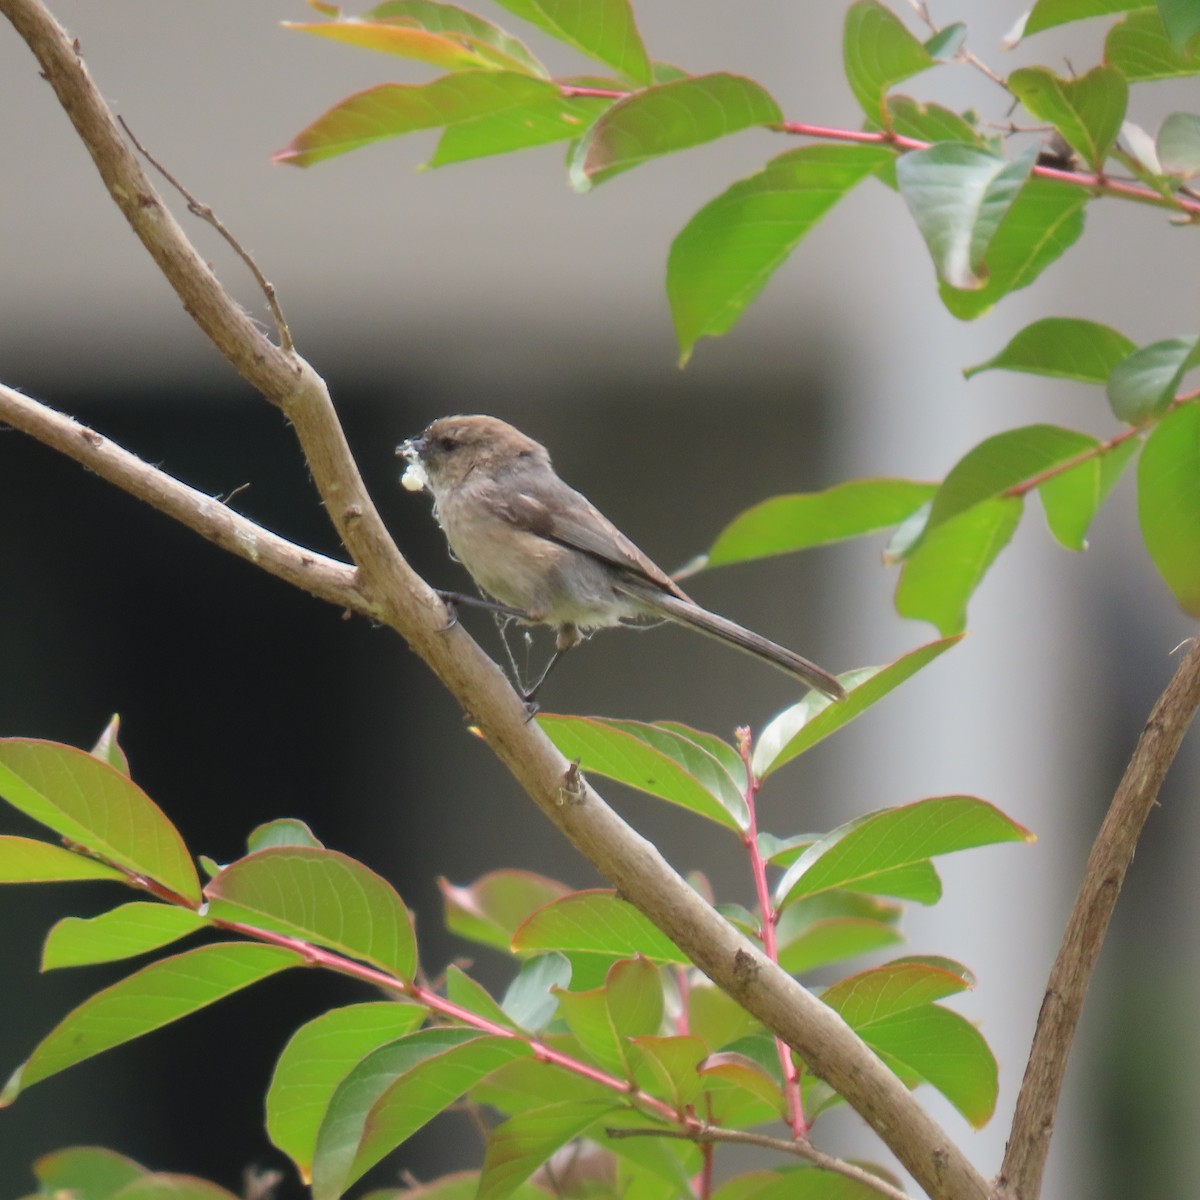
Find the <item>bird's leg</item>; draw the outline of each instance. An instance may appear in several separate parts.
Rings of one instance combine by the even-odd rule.
[[[535,697],[553,669],[568,651],[586,638],[574,624],[564,624],[557,629],[555,651],[541,675],[531,687],[522,694],[527,705],[532,705]]]
[[[461,606],[482,608],[508,620],[525,618],[526,614],[520,610],[489,599],[456,592],[435,589],[435,592],[449,611],[450,617],[445,627],[446,631],[458,623],[457,609]]]

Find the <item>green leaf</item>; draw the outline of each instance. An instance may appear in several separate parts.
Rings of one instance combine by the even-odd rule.
[[[1200,31],[1200,7],[1192,0],[1157,0],[1157,8],[1160,19],[1174,49],[1183,54]]]
[[[934,65],[934,57],[891,11],[875,0],[860,0],[848,9],[844,23],[843,50],[845,76],[856,99],[869,118],[886,122],[888,115],[885,103],[886,94],[892,86]]]
[[[554,990],[567,987],[571,979],[572,970],[570,961],[557,951],[534,956],[524,963],[505,993],[502,1009],[513,1022],[527,1030],[540,1031],[554,1018],[558,1005]]]
[[[938,485],[899,479],[871,479],[846,482],[820,492],[772,497],[739,514],[718,535],[706,556],[706,566],[715,567],[777,555],[875,533],[896,526],[933,495]]]
[[[929,621],[945,636],[961,633],[965,626],[967,602],[995,559],[1012,538],[1023,509],[1022,498],[1014,496],[995,499],[978,504],[927,533],[904,563],[896,594],[896,607],[901,616]]]
[[[90,752],[94,756],[125,775],[130,776],[129,763],[124,751],[118,742],[118,736],[120,720],[119,715],[114,714]]]
[[[560,991],[559,998],[560,1012],[568,1028],[577,1040],[583,1052],[601,1069],[621,1078],[628,1078],[631,1074],[624,1040],[618,1036],[611,1019],[608,1006],[607,986],[579,991]]]
[[[304,1024],[292,1035],[277,1062],[266,1098],[266,1129],[273,1144],[293,1161],[303,1180],[309,1183],[319,1130],[335,1091],[357,1063],[375,1050],[412,1032],[425,1018],[425,1010],[413,1004],[378,1001],[358,1004],[331,1010]]]
[[[761,1027],[758,1021],[724,992],[705,980],[696,980],[688,990],[687,1000],[688,1030],[703,1040],[711,1051],[717,1051],[744,1037],[760,1031]]]
[[[743,796],[722,764],[693,741],[664,728],[627,721],[543,714],[536,719],[556,747],[568,758],[579,761],[583,771],[599,774],[677,805],[732,830],[741,831],[747,820]]]
[[[21,1091],[78,1062],[164,1026],[271,975],[305,962],[299,954],[276,947],[243,943],[224,943],[200,947],[152,964],[91,996],[65,1017],[39,1044],[23,1065],[9,1078],[0,1096],[0,1107],[11,1104]]]
[[[655,721],[655,727],[666,731],[693,743],[710,755],[723,766],[730,778],[736,782],[744,777],[745,769],[737,749],[717,736],[674,721]]]
[[[941,281],[960,290],[981,289],[988,279],[987,257],[990,243],[1028,178],[1037,155],[1035,146],[1010,162],[972,145],[945,143],[905,154],[896,164],[897,180],[902,194],[928,246]]]
[[[1191,336],[1163,340],[1135,350],[1113,369],[1108,381],[1107,392],[1110,406],[1117,417],[1127,424],[1137,427],[1151,423],[1164,413],[1173,400],[1185,375],[1200,363],[1200,338]]]
[[[881,810],[839,826],[813,845],[786,871],[774,890],[778,901],[785,902],[832,888],[862,885],[876,875],[948,853],[1003,842],[1035,840],[1032,834],[993,806],[975,797],[958,795],[924,799],[905,806]]]
[[[858,1032],[895,1072],[919,1078],[936,1088],[976,1129],[985,1125],[994,1112],[998,1090],[998,1069],[995,1058],[979,1031],[960,1015],[936,1005],[929,1005],[872,1023]]]
[[[662,984],[658,969],[646,958],[640,956],[616,962],[608,972],[605,985],[605,1000],[612,1026],[619,1039],[657,1035],[662,1027],[664,1012]]]
[[[1184,179],[1191,179],[1200,174],[1200,114],[1177,112],[1169,115],[1161,125],[1155,143],[1157,156],[1165,173]]]
[[[250,834],[247,839],[247,849],[249,853],[281,846],[301,846],[323,849],[323,844],[317,839],[308,825],[304,822],[294,818],[282,818],[259,825]]]
[[[475,1031],[445,1029],[413,1034],[376,1050],[353,1069],[336,1090],[320,1130],[313,1168],[313,1200],[336,1200],[358,1178],[483,1079],[514,1059],[533,1054],[528,1044],[516,1038],[478,1036]],[[460,1033],[474,1034],[465,1040],[445,1036]]]
[[[777,104],[761,86],[746,77],[725,73],[714,73],[652,86],[616,102],[590,128],[574,147],[567,169],[572,186],[580,192],[654,157],[700,145],[751,127],[779,122],[784,118]]]
[[[613,68],[634,82],[645,85],[652,81],[652,68],[628,0],[589,0],[585,5],[573,0],[496,0],[504,8],[586,55]]]
[[[429,0],[390,0],[363,14],[367,19],[401,21],[428,31],[460,39],[466,44],[474,47],[500,64],[545,76],[549,74],[523,42],[498,26],[458,6]]]
[[[1052,317],[1037,321],[1020,330],[999,353],[982,363],[964,370],[964,376],[968,378],[985,371],[1000,369],[1073,380],[1093,384],[1104,384],[1115,366],[1136,348],[1133,342],[1111,327],[1088,320]]]
[[[445,975],[447,999],[469,1012],[501,1027],[515,1028],[515,1023],[485,988],[452,963],[447,967]]]
[[[566,885],[531,872],[514,870],[505,870],[487,873],[474,883],[465,887],[451,884],[444,879],[438,880],[444,901],[446,926],[459,936],[509,953],[514,932],[536,909],[570,893]]]
[[[643,1068],[637,1076],[644,1090],[665,1100],[681,1113],[694,1102],[701,1090],[701,1079],[697,1072],[700,1064],[707,1056],[707,1047],[699,1038],[687,1035],[662,1036],[642,1035],[632,1039],[643,1059]]]
[[[110,864],[157,883],[195,905],[200,901],[199,881],[180,834],[153,801],[123,773],[82,750],[36,739],[0,739],[0,794],[15,807]]]
[[[209,1181],[191,1176],[168,1173],[156,1173],[145,1175],[120,1190],[113,1200],[239,1200],[234,1194]]]
[[[295,31],[306,32],[352,46],[416,60],[450,71],[474,69],[527,69],[504,55],[495,53],[486,43],[472,45],[471,40],[460,36],[446,36],[411,24],[365,18],[319,22],[281,22],[283,27]]]
[[[1017,196],[987,249],[988,278],[985,287],[973,291],[957,289],[943,283],[938,290],[948,310],[959,319],[971,320],[990,310],[1003,296],[1029,285],[1079,238],[1084,226],[1083,209],[1090,197],[1084,189],[1052,180],[1031,177]]]
[[[901,934],[892,926],[883,922],[864,918],[840,917],[810,923],[797,935],[786,940],[781,934],[779,941],[779,965],[790,974],[800,976],[814,970],[892,946],[903,940]],[[794,910],[790,906],[783,915],[787,915]]]
[[[280,847],[254,853],[226,867],[206,888],[211,919],[267,929],[321,945],[379,967],[400,979],[410,980],[416,969],[416,944],[411,918],[403,902],[388,882],[357,861],[339,852],[305,847]]]
[[[961,639],[952,637],[923,645],[884,667],[863,669],[842,677],[848,688],[847,700],[834,704],[811,696],[778,714],[763,730],[756,740],[752,757],[752,768],[757,779],[763,779],[876,704],[895,688],[929,664]]]
[[[524,1112],[507,1120],[493,1130],[488,1141],[477,1200],[504,1200],[560,1148],[595,1125],[618,1106],[610,1102],[585,1102],[550,1105]]]
[[[1098,440],[1078,432],[1051,425],[1032,425],[1009,430],[986,439],[966,454],[949,472],[934,499],[925,532],[926,539],[941,525],[983,502],[1003,497],[1040,476],[1098,449]]]
[[[38,1158],[33,1165],[34,1173],[40,1184],[39,1195],[51,1197],[66,1196],[73,1200],[109,1200],[127,1185],[147,1174],[146,1168],[129,1158],[100,1147],[80,1146],[59,1150]]]
[[[1128,101],[1128,84],[1120,72],[1109,66],[1097,66],[1079,78],[1064,79],[1041,67],[1019,68],[1009,76],[1008,85],[1027,110],[1037,119],[1050,123],[1095,171],[1100,171],[1121,129]]]
[[[1086,534],[1097,511],[1119,478],[1125,466],[1141,443],[1137,438],[1127,437],[1097,455],[1044,481],[1038,488],[1049,529],[1066,549],[1081,551],[1086,549]]]
[[[0,837],[0,883],[55,882],[88,879],[98,879],[124,881],[126,877],[122,872],[97,860],[53,844],[18,836],[4,835]]]
[[[1158,9],[1143,8],[1135,11],[1112,27],[1105,42],[1104,57],[1107,63],[1121,72],[1130,83],[1191,76],[1200,73],[1200,54],[1187,52],[1176,47],[1164,27]]]
[[[1138,465],[1138,514],[1144,540],[1152,561],[1183,609],[1191,615],[1200,614],[1200,404],[1192,403],[1182,405],[1163,419],[1149,436]]]
[[[983,140],[972,119],[974,114],[960,114],[931,102],[923,103],[905,95],[892,95],[887,98],[890,128],[899,136],[930,142],[955,142],[982,145]]]
[[[916,958],[907,958],[864,971],[837,982],[822,992],[822,1001],[838,1012],[854,1030],[863,1030],[875,1022],[928,1005],[937,1000],[960,993],[974,986],[974,980],[962,965],[950,962],[932,962]]]
[[[1024,28],[1025,36],[1060,25],[1097,16],[1126,11],[1143,6],[1146,0],[1037,0],[1030,12]]]
[[[727,1127],[744,1128],[762,1124],[771,1119],[783,1119],[786,1115],[786,1100],[779,1085],[751,1059],[735,1053],[711,1054],[698,1066],[698,1075],[706,1096],[706,1106],[711,1106],[710,1121]]]
[[[427,166],[434,168],[482,157],[511,152],[580,137],[614,102],[610,99],[547,93],[542,99],[476,119],[447,126]]]
[[[656,963],[687,963],[691,961],[672,942],[635,908],[611,892],[597,890],[574,893],[544,906],[528,918],[513,936],[513,948],[525,952],[552,950],[593,953],[618,958],[631,958],[639,954]]]
[[[923,43],[925,49],[930,56],[940,63],[953,61],[965,44],[968,30],[964,23],[956,22],[936,32]]]
[[[289,145],[272,156],[272,161],[304,167],[379,141],[430,128],[460,126],[486,121],[492,133],[506,122],[511,126],[528,118],[540,123],[544,131],[548,111],[559,105],[566,137],[579,133],[578,105],[564,101],[557,85],[518,72],[479,70],[454,73],[421,85],[383,84],[351,96],[332,107],[293,139]],[[538,141],[553,140],[540,135]]]
[[[701,337],[722,335],[730,330],[776,270],[813,226],[853,187],[892,160],[895,152],[886,147],[867,145],[814,145],[785,153],[769,161],[762,170],[739,181],[698,211],[674,240],[667,262],[667,292],[684,363]]]
[[[208,925],[207,919],[190,909],[161,903],[140,901],[126,904],[90,919],[71,917],[63,918],[51,929],[44,946],[41,965],[42,970],[120,960],[166,946]]]

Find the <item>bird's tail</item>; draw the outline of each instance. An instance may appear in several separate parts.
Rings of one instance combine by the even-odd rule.
[[[772,665],[835,700],[843,700],[846,695],[845,689],[835,677],[810,661],[790,650],[721,616],[710,612],[690,602],[655,588],[621,587],[625,592],[649,613],[661,616],[730,645]]]

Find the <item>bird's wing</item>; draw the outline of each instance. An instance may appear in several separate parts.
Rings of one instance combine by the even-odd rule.
[[[496,505],[497,512],[513,525],[559,545],[578,551],[598,561],[626,572],[682,599],[689,599],[680,588],[582,495],[558,479],[549,495],[543,482],[528,490],[508,490],[503,503]]]

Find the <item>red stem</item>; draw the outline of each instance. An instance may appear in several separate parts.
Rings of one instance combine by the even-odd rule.
[[[778,963],[776,930],[779,914],[772,903],[766,877],[766,863],[759,850],[756,811],[756,798],[760,783],[752,768],[750,729],[742,727],[737,731],[738,749],[746,771],[746,786],[744,794],[749,823],[742,839],[748,853],[761,917],[761,936],[764,954],[774,963]],[[805,1120],[798,1072],[790,1048],[785,1041],[777,1036],[775,1042],[784,1081],[789,1121],[794,1137],[800,1139],[807,1136],[808,1128]]]

